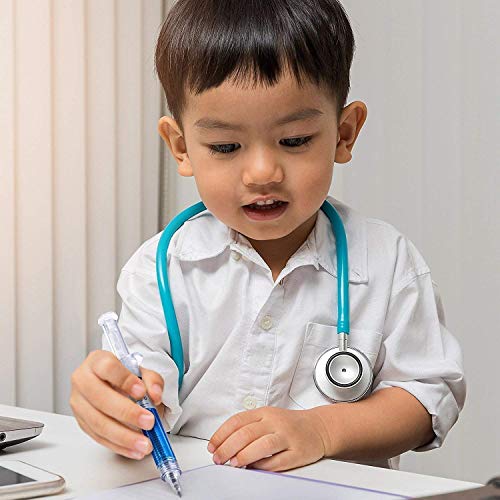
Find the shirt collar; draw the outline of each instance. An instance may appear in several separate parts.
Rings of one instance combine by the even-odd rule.
[[[222,223],[209,212],[205,211],[195,216],[185,223],[173,247],[169,252],[180,260],[189,261],[195,261],[212,258],[221,254],[228,248],[238,252],[250,260],[263,267],[267,267],[263,260],[245,237]],[[335,248],[335,240],[328,217],[320,209],[314,229],[303,244],[288,261],[287,266],[291,272],[293,268],[303,265],[312,265],[318,270],[320,266],[333,276],[337,276],[337,266]],[[368,282],[366,221],[361,215],[339,201],[329,197],[328,201],[336,208],[344,224],[348,245],[349,273],[349,281],[353,283],[363,283]]]

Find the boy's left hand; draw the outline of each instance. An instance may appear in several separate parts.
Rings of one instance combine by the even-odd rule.
[[[229,459],[231,465],[239,467],[250,465],[254,468],[276,471],[281,471],[313,463],[325,456],[325,428],[322,420],[315,414],[307,410],[293,410],[271,407],[263,407],[253,410],[245,411],[234,415],[221,425],[211,438],[208,447],[209,452],[213,453],[213,461],[218,464],[225,464]]]

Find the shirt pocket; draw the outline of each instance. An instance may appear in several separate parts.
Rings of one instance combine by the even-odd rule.
[[[313,374],[316,362],[319,357],[325,350],[338,345],[337,330],[336,325],[327,325],[309,322],[306,327],[305,337],[290,387],[289,396],[301,408],[307,409],[326,404],[330,405],[331,401],[320,393],[315,384]],[[374,330],[362,329],[351,329],[349,336],[349,346],[357,349],[366,355],[373,369],[379,352],[382,340],[382,334]]]

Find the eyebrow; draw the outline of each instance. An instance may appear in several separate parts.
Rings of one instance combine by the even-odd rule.
[[[278,119],[274,124],[274,126],[280,126],[291,122],[304,120],[323,115],[323,112],[315,108],[304,108]],[[244,127],[238,124],[233,124],[219,120],[206,117],[196,121],[194,125],[196,127],[207,129],[230,130],[237,130],[242,131]]]
[[[294,112],[286,116],[281,118],[275,122],[275,126],[283,125],[294,121],[298,121],[316,117],[324,114],[323,112],[315,108],[305,108]]]

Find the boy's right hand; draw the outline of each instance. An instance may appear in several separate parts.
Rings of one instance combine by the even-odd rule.
[[[163,388],[163,379],[159,374],[153,371],[141,368],[142,380],[127,370],[112,353],[100,349],[90,353],[84,361],[73,373],[71,378],[72,386],[70,405],[81,428],[99,443],[124,456],[140,460],[153,449],[148,438],[141,433],[140,429],[150,430],[154,424],[154,418],[151,412],[139,406],[126,396],[130,396],[137,400],[141,399],[147,392],[155,406],[160,405]]]

